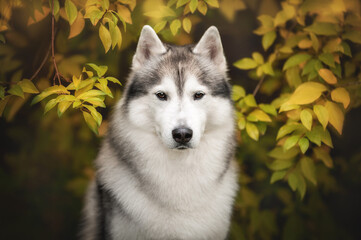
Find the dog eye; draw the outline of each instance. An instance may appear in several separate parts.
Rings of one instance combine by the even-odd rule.
[[[204,98],[202,97],[206,94],[202,92],[196,92],[194,95],[194,100],[201,100],[199,99]]]
[[[157,92],[155,95],[157,96],[159,100],[166,101],[167,99],[167,95],[163,92]]]

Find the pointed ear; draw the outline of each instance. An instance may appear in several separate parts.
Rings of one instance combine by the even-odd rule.
[[[146,61],[155,56],[160,55],[166,52],[167,51],[163,44],[159,38],[156,33],[149,25],[145,25],[142,30],[140,36],[137,47],[136,52],[133,58],[133,69],[136,69],[143,66]]]
[[[226,71],[227,67],[222,45],[220,35],[217,28],[214,26],[210,26],[212,27],[209,27],[193,50],[194,53],[197,54],[202,55],[208,58],[222,71]]]

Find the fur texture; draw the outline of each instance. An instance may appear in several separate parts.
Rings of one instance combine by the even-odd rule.
[[[123,97],[116,106],[107,135],[96,160],[96,178],[90,185],[86,198],[82,238],[87,240],[108,239],[225,239],[228,231],[234,198],[238,187],[236,168],[232,161],[234,153],[234,120],[230,86],[227,81],[226,63],[218,30],[214,26],[208,29],[197,45],[175,46],[163,44],[150,26],[144,26],[133,61],[132,70]],[[175,140],[174,129],[191,129],[191,140]]]

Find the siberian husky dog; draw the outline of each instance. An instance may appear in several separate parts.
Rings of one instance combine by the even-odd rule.
[[[235,194],[238,188],[236,167],[233,161],[235,145],[234,128],[234,111],[231,99],[231,89],[227,79],[227,68],[219,33],[216,27],[209,27],[197,45],[174,46],[162,43],[151,26],[143,26],[136,52],[132,64],[132,70],[122,98],[115,108],[107,134],[96,161],[96,177],[89,187],[86,199],[82,232],[82,238],[86,240],[105,239],[123,239],[127,240],[138,239],[218,239],[223,239],[227,237]]]

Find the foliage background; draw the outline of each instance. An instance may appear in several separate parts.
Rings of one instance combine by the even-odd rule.
[[[0,121],[1,136],[0,159],[0,211],[1,239],[76,239],[83,196],[88,182],[94,176],[92,162],[96,156],[102,136],[106,133],[107,120],[113,104],[121,95],[122,88],[113,83],[108,83],[114,98],[107,97],[103,99],[108,108],[97,108],[103,117],[99,130],[99,137],[89,130],[79,110],[90,113],[82,108],[70,108],[59,118],[55,109],[43,115],[46,102],[30,106],[34,94],[25,93],[25,100],[15,96],[7,105]],[[274,170],[269,167],[273,161],[268,154],[275,146],[277,132],[287,119],[278,119],[273,117],[265,135],[257,141],[252,140],[244,130],[240,134],[237,155],[241,168],[241,189],[235,206],[229,239],[361,239],[361,231],[359,227],[361,212],[359,205],[361,201],[361,151],[359,138],[360,134],[361,111],[358,107],[360,88],[355,84],[351,101],[352,108],[347,109],[342,136],[329,127],[334,147],[331,151],[334,168],[328,169],[315,158],[317,187],[307,180],[307,192],[302,200],[298,192],[292,191],[287,180],[269,183]],[[183,19],[185,5],[181,6],[174,17],[166,18],[170,22],[159,34],[166,41],[178,44],[195,43],[209,26],[216,25],[221,35],[232,84],[242,85],[247,93],[252,93],[264,75],[267,75],[256,97],[257,103],[269,103],[283,92],[294,91],[281,74],[280,81],[266,81],[272,77],[266,74],[258,76],[236,68],[232,64],[243,58],[250,58],[255,51],[267,58],[282,40],[279,36],[271,50],[263,51],[262,38],[252,32],[260,26],[257,16],[265,14],[275,17],[282,9],[281,1],[271,0],[244,1],[224,0],[214,7],[209,5],[205,16],[198,11],[188,14],[192,27],[189,34],[182,28],[173,33],[170,27],[173,20]],[[125,83],[139,32],[144,23],[154,25],[165,20],[146,16],[157,1],[138,1],[131,15],[132,24],[127,20],[125,32],[123,23],[119,22],[122,38],[120,51],[116,47],[105,54],[103,44],[98,35],[99,25],[95,26],[87,19],[81,33],[68,40],[69,21],[65,15],[56,20],[55,43],[55,57],[59,68],[65,79],[72,80],[72,75],[78,77],[83,66],[90,62],[109,67],[106,76],[113,76]],[[0,43],[0,80],[6,91],[5,96],[16,95],[8,92],[13,85],[22,80],[31,78],[43,61],[51,42],[51,16],[39,13],[34,24],[28,25],[29,15],[36,12],[32,7],[41,5],[49,8],[49,1],[7,1],[1,0],[0,34],[5,43]],[[40,72],[33,80],[38,90],[43,90],[54,84],[54,68],[52,60],[48,58]],[[359,81],[360,66],[357,58],[360,47],[357,42],[350,41],[353,58],[341,57],[342,63],[355,60],[355,69],[351,76],[355,82]],[[344,1],[353,6],[357,16],[361,16],[359,1]],[[87,1],[74,1],[79,10]],[[315,16],[313,12],[306,22],[310,25]],[[272,68],[282,70],[282,65],[274,63]],[[309,50],[295,47],[295,53]],[[329,4],[341,1],[314,1]],[[286,61],[292,55],[285,55],[281,61]],[[287,20],[283,28],[288,28],[291,21]],[[251,107],[243,114],[248,114],[255,108]],[[65,6],[65,1],[60,1],[60,7]],[[60,80],[65,87],[70,83]],[[355,30],[360,31],[360,23]],[[318,124],[315,116],[313,124]],[[303,1],[287,1],[293,3]],[[311,142],[310,148],[315,147]],[[299,162],[298,156],[294,161]]]

